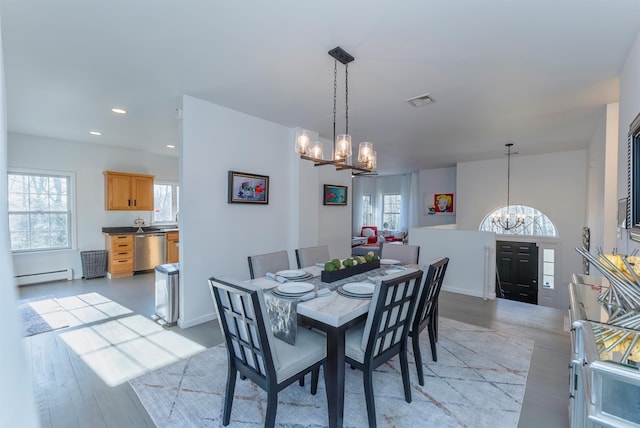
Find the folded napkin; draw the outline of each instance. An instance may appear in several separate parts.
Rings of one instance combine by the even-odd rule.
[[[331,291],[327,288],[322,288],[317,291],[313,291],[305,294],[299,298],[301,301],[305,301],[313,299],[313,298],[326,296],[331,294]]]
[[[270,272],[267,272],[265,276],[270,279],[274,280],[280,283],[284,283],[287,282],[287,279],[283,277]]]

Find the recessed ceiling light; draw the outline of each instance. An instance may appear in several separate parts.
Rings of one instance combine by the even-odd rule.
[[[112,108],[112,112],[119,114],[125,114],[127,113],[126,110],[118,108]]]
[[[429,104],[435,103],[435,101],[428,93],[426,94],[407,99],[406,101],[415,107],[419,107],[422,106]]]
[[[172,149],[173,149],[177,146],[171,144],[167,144],[166,147]]]
[[[98,136],[102,135],[102,133],[97,131],[90,131],[89,133],[92,135]]]

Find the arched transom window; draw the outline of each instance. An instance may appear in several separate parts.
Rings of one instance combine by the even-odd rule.
[[[519,235],[534,236],[557,237],[557,229],[551,220],[542,212],[534,208],[523,205],[513,205],[502,207],[487,215],[480,224],[479,231],[489,231],[505,235]],[[510,229],[504,228],[507,218]]]

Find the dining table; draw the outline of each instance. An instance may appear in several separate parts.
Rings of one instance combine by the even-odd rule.
[[[410,273],[422,267],[415,265],[408,265],[387,275],[391,270],[388,265],[330,283],[321,282],[321,268],[317,266],[308,267],[301,269],[314,276],[306,281],[320,288],[330,288],[330,294],[303,301],[297,302],[297,312],[298,320],[304,324],[322,331],[326,332],[327,357],[324,375],[326,384],[328,411],[328,426],[332,428],[339,428],[343,427],[345,379],[345,333],[351,327],[365,321],[369,310],[371,299],[348,297],[336,291],[340,286],[350,282],[360,282],[375,278],[388,279]],[[265,290],[275,288],[280,284],[272,278],[262,277],[247,281]]]

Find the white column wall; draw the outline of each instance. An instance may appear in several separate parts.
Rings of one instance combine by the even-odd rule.
[[[640,33],[634,43],[620,75],[620,83],[618,153],[617,198],[627,198],[627,138],[630,124],[640,111]],[[634,249],[640,249],[640,243],[629,240],[627,233],[622,233],[620,238],[617,241],[618,252],[630,254]]]
[[[9,285],[13,283],[13,273],[8,227],[0,227],[0,280],[2,284],[0,288],[0,322],[3,328],[1,343],[0,360],[0,427],[22,427],[27,428],[40,426],[39,417],[36,411],[32,379],[27,362],[27,353],[21,335],[22,331],[21,322],[18,318],[16,310],[16,288]],[[4,74],[3,57],[0,42],[0,223],[8,226],[7,167],[6,94]]]
[[[322,184],[341,184],[350,186],[351,179],[348,171],[337,172],[332,166],[316,167],[310,162],[300,160],[293,150],[294,129],[270,122],[186,95],[183,99],[183,114],[180,173],[181,177],[181,252],[180,327],[188,327],[214,318],[214,308],[207,281],[210,276],[226,275],[242,280],[249,278],[247,256],[282,250],[288,250],[291,266],[295,266],[295,247],[328,244],[330,252],[338,257],[350,246],[351,211],[350,202],[346,207],[322,206]],[[269,204],[227,204],[228,170],[269,176]]]

